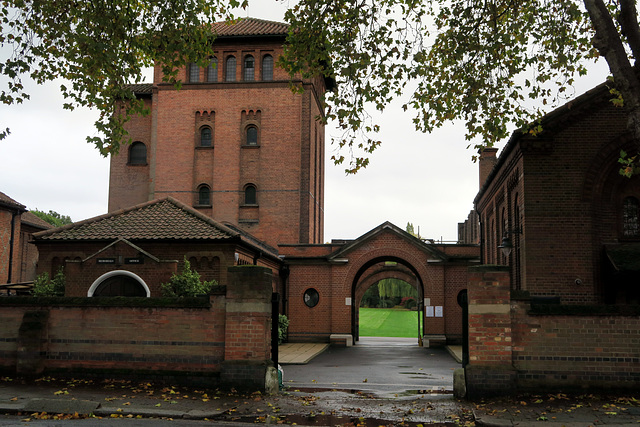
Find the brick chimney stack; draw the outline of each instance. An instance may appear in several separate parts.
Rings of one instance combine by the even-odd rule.
[[[482,188],[486,181],[493,168],[497,162],[497,158],[496,156],[498,149],[493,147],[487,147],[480,150],[479,153],[479,188]]]

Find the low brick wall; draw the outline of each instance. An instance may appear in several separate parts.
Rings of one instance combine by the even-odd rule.
[[[140,299],[144,306],[131,306],[132,299],[121,299],[127,306],[100,306],[97,299],[58,298],[58,304],[34,305],[35,298],[5,298],[0,303],[0,368],[7,373],[17,373],[23,375],[38,375],[43,374],[123,377],[165,380],[173,382],[214,386],[231,386],[242,389],[266,390],[271,371],[275,372],[270,359],[271,292],[271,271],[261,267],[232,267],[228,274],[237,278],[233,292],[223,288],[203,301],[195,299],[181,306],[161,306],[166,300]]]
[[[522,391],[553,391],[596,389],[640,389],[640,318],[637,314],[637,309],[624,310],[614,307],[599,306],[595,307],[559,306],[532,307],[529,299],[517,300],[511,299],[508,267],[482,266],[469,269],[469,363],[465,368],[467,397],[471,398]]]
[[[526,389],[536,389],[549,387],[560,388],[604,388],[627,389],[640,387],[640,320],[640,316],[596,314],[533,314],[529,312],[530,306],[526,301],[512,302],[513,346],[513,365],[518,373],[518,387]]]

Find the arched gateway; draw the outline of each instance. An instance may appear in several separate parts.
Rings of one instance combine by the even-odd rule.
[[[419,239],[390,223],[386,222],[357,239],[336,241],[323,245],[282,245],[278,248],[290,270],[284,286],[284,309],[290,320],[289,341],[344,341],[349,344],[358,339],[358,312],[363,294],[371,285],[384,278],[398,278],[416,287],[424,308],[421,321],[424,326],[424,345],[430,345],[459,341],[462,332],[460,308],[456,299],[459,292],[466,287],[466,271],[468,266],[478,262],[478,247],[474,245],[439,244]],[[309,295],[314,295],[313,304],[309,304]]]

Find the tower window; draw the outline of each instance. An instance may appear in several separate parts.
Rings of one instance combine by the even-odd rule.
[[[247,55],[244,59],[243,81],[252,81],[254,80],[255,72],[255,61],[253,56],[249,55]]]
[[[623,200],[623,236],[629,238],[640,237],[640,218],[639,211],[640,205],[637,198],[630,195]]]
[[[272,56],[267,54],[263,57],[262,62],[262,80],[266,81],[270,81],[273,80],[273,67],[274,63],[273,58]]]
[[[225,80],[228,81],[235,81],[236,79],[236,58],[233,56],[229,56],[226,60]]]
[[[199,81],[200,74],[200,70],[199,66],[195,63],[190,63],[189,66],[189,82],[194,83]]]
[[[244,196],[244,204],[247,205],[256,205],[257,203],[257,193],[256,188],[254,185],[250,184],[245,187]]]
[[[246,145],[258,145],[258,131],[257,127],[253,126],[249,126],[246,130]]]
[[[147,153],[146,145],[139,141],[137,141],[132,143],[129,149],[129,165],[146,165],[147,163],[146,155]]]
[[[211,192],[209,186],[205,185],[202,185],[198,187],[198,205],[201,206],[210,206],[211,204]]]
[[[207,82],[216,82],[218,79],[218,61],[216,57],[213,57],[207,67]]]
[[[200,133],[200,146],[203,147],[211,147],[212,145],[212,132],[211,128],[207,127],[202,127]]]

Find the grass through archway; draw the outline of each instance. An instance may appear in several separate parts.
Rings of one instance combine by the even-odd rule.
[[[393,308],[359,308],[359,335],[364,336],[387,337],[418,337],[418,312],[410,310]]]

